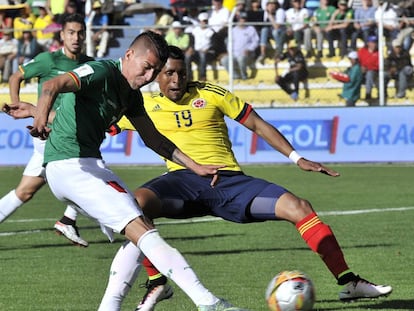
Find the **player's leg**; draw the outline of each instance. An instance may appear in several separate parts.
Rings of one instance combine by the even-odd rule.
[[[19,184],[16,188],[12,190],[6,195],[0,199],[0,223],[6,219],[13,213],[22,205],[30,200],[33,196],[45,183],[44,177],[38,176],[27,176],[23,175],[21,180]]]
[[[129,223],[125,229],[125,236],[134,243],[137,237],[138,239],[137,244],[140,249],[151,262],[156,266],[159,271],[173,280],[189,297],[198,308],[199,311],[241,311],[246,310],[235,307],[223,299],[219,299],[214,295],[203,285],[182,255],[163,240],[156,229],[150,229],[142,234],[143,224],[142,218],[138,218]]]
[[[33,143],[34,147],[32,155],[24,170],[23,175],[17,187],[0,200],[0,222],[4,221],[9,216],[22,205],[30,200],[34,195],[45,183],[44,175],[45,171],[42,165],[43,163],[43,158],[44,142],[37,138],[33,138]]]
[[[136,308],[136,311],[150,311],[154,309],[156,304],[161,301],[172,297],[173,293],[173,289],[168,283],[167,279],[153,264],[146,256],[141,263],[149,277],[145,285],[146,291]],[[143,211],[145,215],[151,219],[154,219],[163,216],[163,207],[160,200],[152,190],[145,188],[139,188],[134,193],[135,197]],[[121,257],[123,253],[118,253],[116,256]]]
[[[103,297],[98,311],[109,310],[120,310],[122,302],[126,296],[137,277],[140,269],[141,252],[131,241],[127,241],[120,247],[113,260],[110,269],[110,273],[108,283]]]
[[[199,183],[200,177],[194,174],[189,174],[185,172],[175,172],[163,175],[148,182],[142,187],[137,189],[134,194],[137,201],[147,217],[154,219],[159,217],[176,218],[187,218],[203,216],[209,214],[209,208],[197,203],[193,203],[190,199],[196,197],[196,193],[200,193],[202,188],[207,186]],[[146,284],[146,291],[137,306],[136,311],[149,311],[153,310],[156,304],[162,300],[170,298],[173,294],[171,286],[168,284],[167,279],[152,263],[147,257],[144,257],[142,264],[148,276]],[[201,179],[204,183],[206,179]]]
[[[337,280],[339,285],[345,285],[344,290],[340,291],[339,298],[342,300],[351,300],[361,298],[375,298],[388,295],[393,291],[390,286],[377,285],[367,281],[354,274],[349,268],[346,262],[342,251],[331,228],[321,221],[309,202],[297,197],[289,192],[281,192],[277,185],[269,185],[269,187],[264,189],[253,201],[250,207],[250,214],[255,218],[264,220],[263,215],[269,215],[267,219],[281,220],[285,220],[294,224],[302,237],[311,249],[319,255],[327,267]],[[276,196],[276,204],[274,204],[275,198],[275,193],[279,193]]]
[[[225,301],[216,297],[204,286],[181,254],[165,242],[153,227],[152,222],[143,217],[135,199],[121,180],[98,159],[84,158],[49,162],[46,169],[49,186],[56,197],[61,200],[69,200],[73,202],[93,219],[117,232],[124,233],[127,238],[137,246],[162,273],[172,279],[192,300],[198,306],[199,310],[213,311],[242,310],[234,307]],[[96,194],[92,197],[90,193]]]

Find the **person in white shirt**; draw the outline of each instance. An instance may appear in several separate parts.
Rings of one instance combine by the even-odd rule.
[[[375,12],[375,20],[377,25],[379,25],[379,21],[382,19],[384,39],[386,40],[387,50],[390,54],[393,49],[392,45],[392,41],[397,38],[400,28],[399,23],[399,19],[397,11],[391,3],[384,0],[379,0],[379,5]]]
[[[212,41],[211,39],[215,33],[213,29],[208,26],[208,13],[203,12],[199,14],[198,18],[200,22],[200,25],[195,27],[192,33],[194,40],[194,48],[193,61],[197,64],[198,74],[198,80],[202,81],[206,81],[206,67],[208,62],[212,60],[215,56],[212,50]]]
[[[244,24],[247,22],[247,12],[241,11],[239,14],[239,22],[232,30],[232,50],[234,69],[234,79],[240,79],[245,80],[249,78],[247,71],[248,67],[251,70],[250,78],[254,78],[257,72],[255,62],[256,50],[259,45],[259,36],[254,26]],[[223,64],[229,71],[229,57],[226,56],[221,59]]]
[[[308,21],[309,23],[309,12],[306,8],[302,7],[301,0],[292,0],[292,7],[286,10],[286,22],[288,25],[287,31],[288,37],[293,38],[296,42],[299,48],[300,48],[304,40],[304,30],[309,26]]]
[[[209,25],[211,25],[214,31],[217,33],[222,32],[220,31],[225,30],[230,17],[230,12],[227,8],[223,6],[223,0],[212,0],[212,7],[208,21]]]

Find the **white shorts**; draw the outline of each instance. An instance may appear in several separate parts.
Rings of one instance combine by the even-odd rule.
[[[33,137],[33,146],[34,148],[33,153],[31,157],[24,170],[23,174],[24,176],[45,177],[45,169],[43,166],[44,156],[44,152],[46,141],[47,140],[41,140],[38,138]]]
[[[73,158],[73,159],[54,161],[47,164],[46,169],[46,174],[49,186],[51,190],[58,199],[62,201],[68,201],[76,205],[82,213],[95,220],[102,225],[111,229],[117,232],[121,232],[129,222],[143,214],[136,201],[133,195],[127,188],[123,181],[108,168],[101,159],[91,158]]]

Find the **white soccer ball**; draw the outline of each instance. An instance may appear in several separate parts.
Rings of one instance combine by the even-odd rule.
[[[311,280],[307,275],[300,271],[283,271],[276,275],[269,284],[266,291],[266,300],[270,310],[275,311],[308,311],[312,310],[315,300],[315,289]]]

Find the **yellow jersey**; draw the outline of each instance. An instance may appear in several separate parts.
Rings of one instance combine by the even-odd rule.
[[[161,94],[144,95],[144,104],[147,112],[158,130],[169,139],[186,154],[200,164],[223,164],[227,166],[223,170],[242,171],[232,151],[232,146],[225,121],[225,116],[242,123],[252,110],[251,106],[224,88],[210,83],[188,82],[187,92],[177,104]],[[135,130],[127,118],[123,117],[117,124],[118,130]],[[166,159],[166,164],[169,171],[183,169],[183,167]]]

